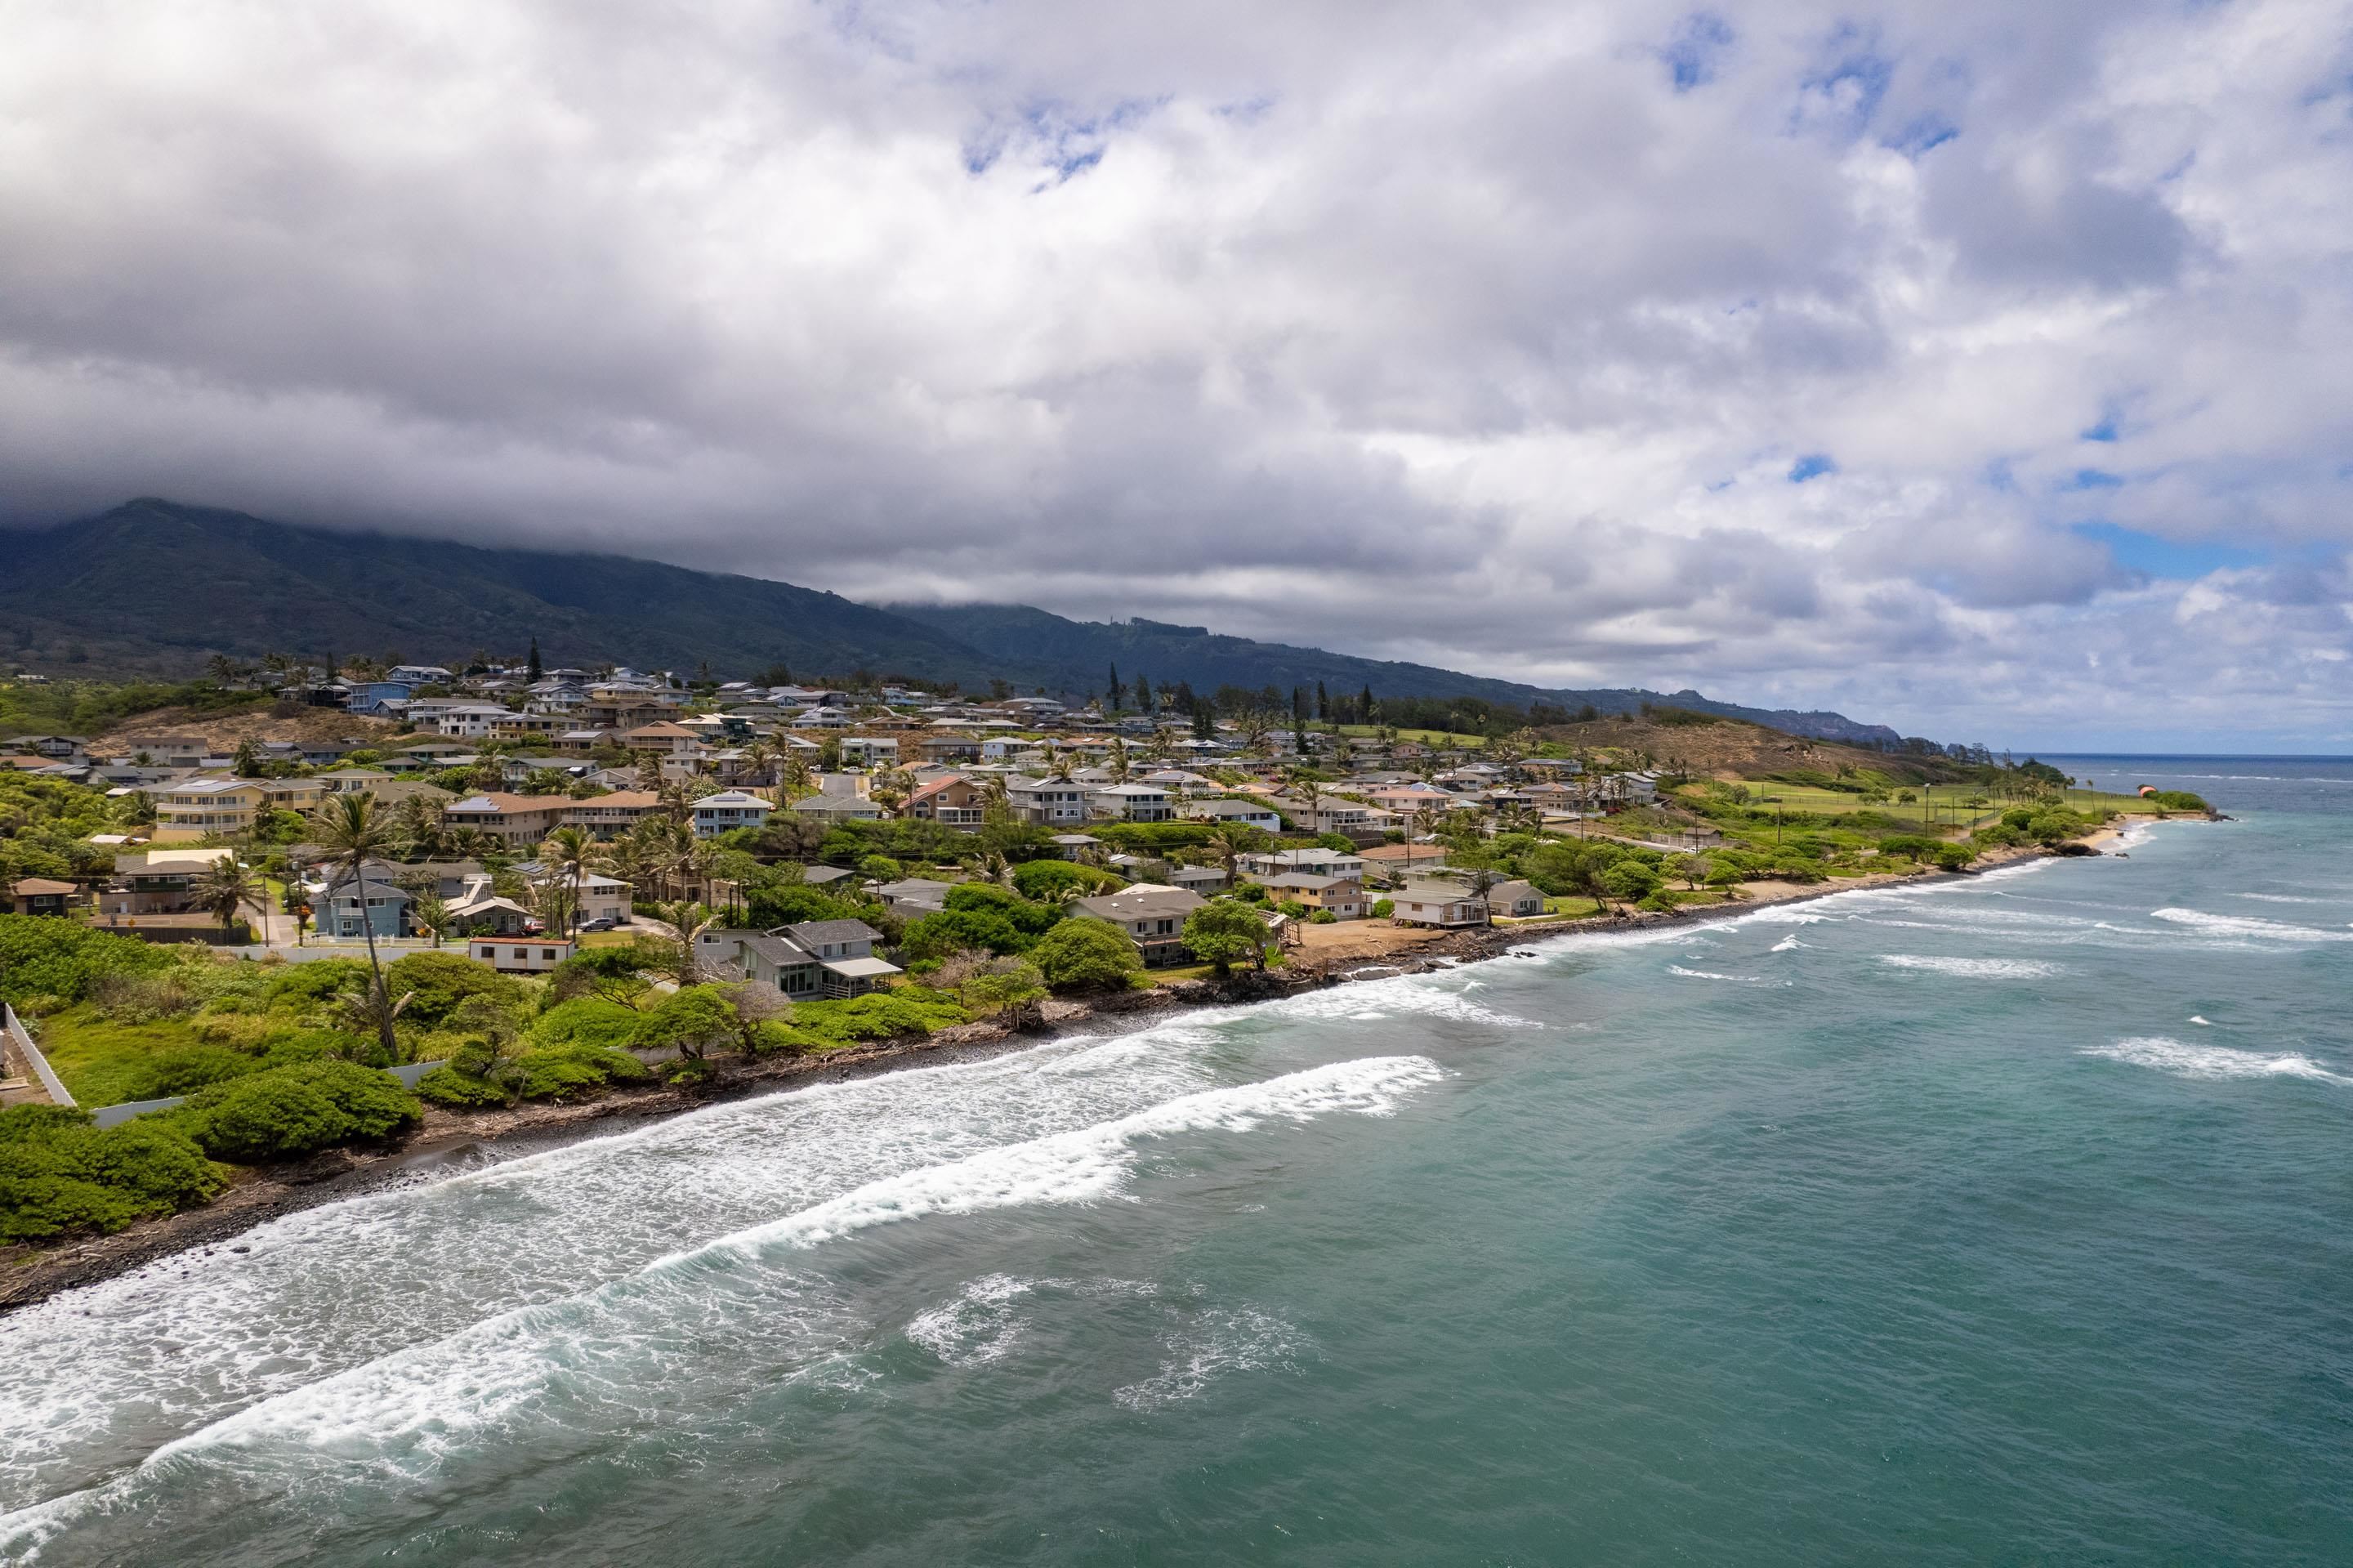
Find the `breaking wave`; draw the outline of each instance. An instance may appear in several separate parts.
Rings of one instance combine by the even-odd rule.
[[[2302,943],[2353,941],[2353,930],[2331,930],[2253,917],[2213,915],[2180,907],[2167,907],[2153,911],[2150,917],[2215,936]]]
[[[2063,965],[2044,960],[1905,955],[1883,955],[1880,961],[1894,967],[1967,978],[2025,980],[2055,977],[2068,972]]]
[[[2353,1079],[2329,1071],[2302,1054],[2266,1054],[2257,1052],[2189,1044],[2165,1037],[2133,1037],[2107,1045],[2084,1048],[2083,1054],[2152,1068],[2188,1078],[2216,1080],[2286,1076],[2338,1084],[2353,1083]]]

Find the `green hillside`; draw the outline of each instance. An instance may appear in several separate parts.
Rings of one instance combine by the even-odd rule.
[[[1206,696],[1222,686],[1376,693],[1379,697],[1477,698],[1525,710],[1539,702],[1619,715],[1650,703],[1744,718],[1798,734],[1844,740],[1895,739],[1895,731],[1831,714],[1753,709],[1689,692],[1546,689],[1419,664],[1372,660],[1144,620],[1083,623],[1020,605],[872,607],[789,584],[607,556],[479,547],[440,541],[293,526],[232,512],[143,498],[89,520],[29,532],[0,529],[0,662],[47,673],[188,678],[215,652],[250,662],[275,651],[319,661],[328,654],[456,664],[478,651],[516,655],[535,637],[548,663],[692,670],[706,662],[723,678],[745,678],[782,662],[801,678],[840,677],[860,670],[987,688],[992,678],[1077,696],[1102,691],[1111,665],[1164,686],[1184,682]]]

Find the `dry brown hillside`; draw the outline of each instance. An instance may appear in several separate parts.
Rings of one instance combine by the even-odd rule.
[[[167,736],[199,736],[222,754],[231,751],[244,739],[305,742],[351,738],[387,738],[400,732],[396,726],[384,721],[348,714],[336,709],[303,707],[285,716],[277,716],[268,705],[227,715],[193,715],[185,709],[168,708],[142,713],[122,722],[90,742],[92,748],[102,752],[119,745],[134,747],[142,739]]]
[[[1955,775],[1958,770],[1936,758],[1894,756],[1836,743],[1793,736],[1740,720],[1716,718],[1705,723],[1664,723],[1629,715],[1548,727],[1537,732],[1546,740],[1586,749],[1648,758],[1651,766],[1674,768],[1704,777],[1755,779],[1799,767],[1834,773],[1842,766],[1877,769],[1892,778],[1910,781],[1933,781]]]

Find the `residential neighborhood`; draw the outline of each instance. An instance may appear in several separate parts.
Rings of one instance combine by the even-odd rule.
[[[0,767],[100,790],[132,819],[79,876],[17,879],[11,907],[81,918],[151,940],[205,940],[277,948],[487,940],[477,956],[496,967],[538,966],[494,940],[629,931],[645,906],[684,896],[747,914],[758,884],[790,874],[892,917],[864,940],[893,951],[904,922],[945,911],[953,889],[1037,857],[1071,861],[1125,887],[1074,898],[1069,912],[1121,927],[1150,969],[1188,965],[1183,919],[1210,898],[1237,898],[1261,912],[1274,946],[1301,946],[1308,927],[1365,921],[1445,930],[1546,916],[1547,896],[1464,848],[1503,833],[1572,833],[1657,797],[1657,771],[1463,738],[1454,744],[1302,721],[1297,693],[1287,728],[1271,689],[1243,711],[1138,682],[1139,703],[1000,691],[984,698],[901,683],[689,682],[670,672],[543,666],[524,663],[360,663],[332,672],[284,660],[266,672],[279,712],[338,715],[350,727],[337,740],[266,738],[217,747],[200,732],[136,734],[105,743],[54,733],[9,739]],[[795,959],[790,929],[724,927],[697,944],[718,968],[799,994],[844,994],[849,980],[827,955]],[[353,872],[323,872],[307,825],[324,805],[362,800],[399,832],[385,855]],[[223,922],[206,913],[205,885],[223,856],[269,874],[275,904]],[[936,834],[914,875],[891,854],[849,852],[903,841],[905,823]],[[569,834],[569,872],[552,866],[545,845]],[[903,972],[888,967],[856,976],[865,989]],[[871,946],[849,961],[888,966]]]

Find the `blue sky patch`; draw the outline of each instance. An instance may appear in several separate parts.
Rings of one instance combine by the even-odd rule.
[[[1788,473],[1788,482],[1800,484],[1819,476],[1836,473],[1839,467],[1829,454],[1815,453],[1800,456],[1793,465]]]
[[[2072,532],[2088,540],[2105,545],[2119,565],[2160,579],[2195,579],[2215,570],[2263,566],[2271,559],[2268,552],[2225,545],[2199,542],[2177,543],[2110,523],[2102,522],[2075,524]]]
[[[2116,474],[2097,469],[2084,468],[2078,471],[2060,487],[2063,491],[2078,492],[2095,490],[2110,490],[2121,488],[2125,482]]]
[[[1707,12],[1695,12],[1683,18],[1660,56],[1668,64],[1674,90],[1684,93],[1715,79],[1722,58],[1737,37],[1726,22]]]

